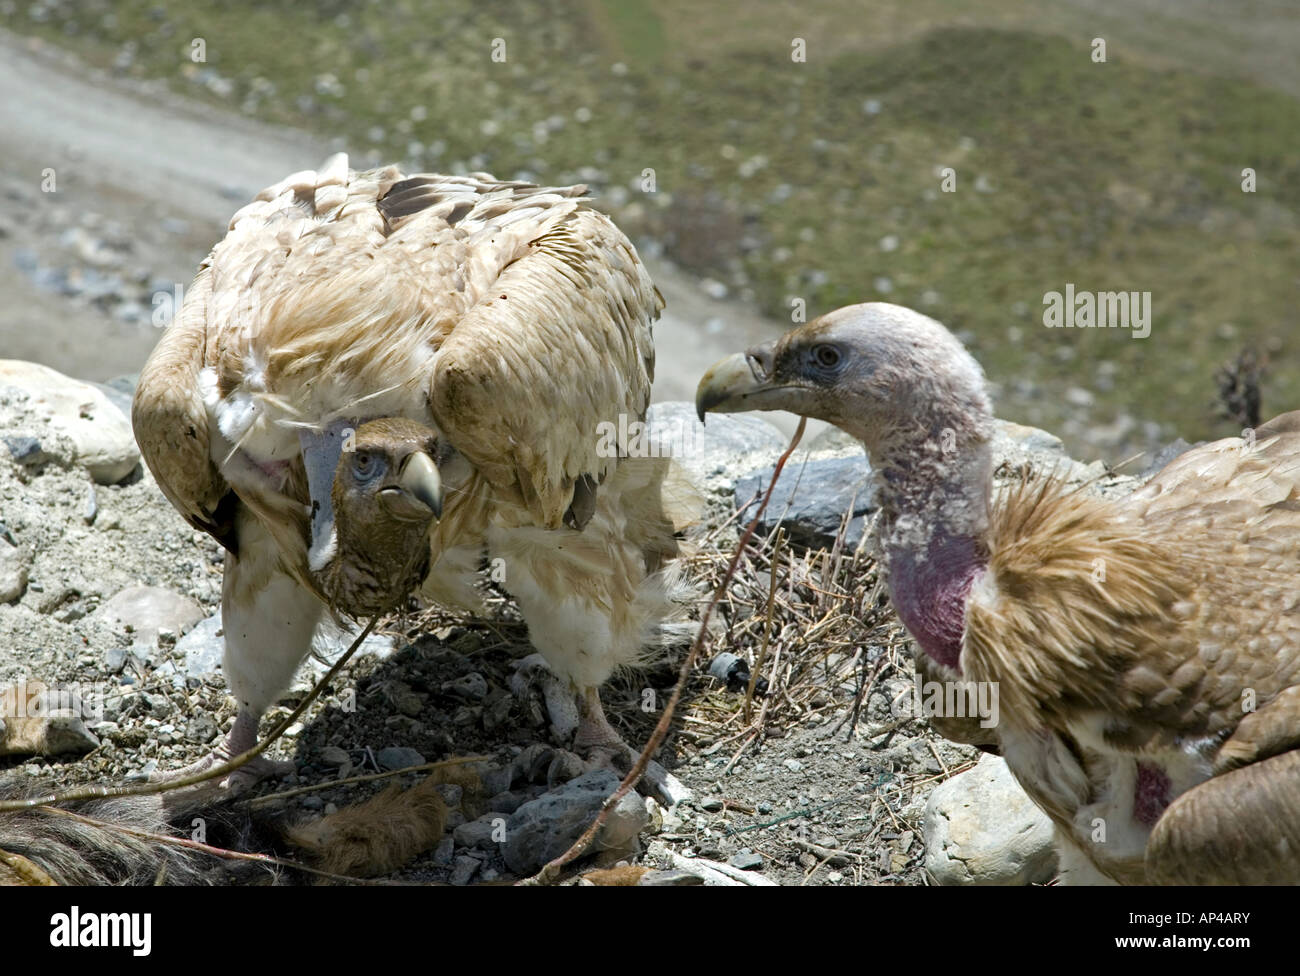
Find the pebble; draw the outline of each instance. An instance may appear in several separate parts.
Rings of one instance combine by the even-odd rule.
[[[505,826],[505,819],[498,813],[492,813],[456,827],[453,833],[453,838],[458,848],[474,848],[489,851],[496,847],[502,835],[502,831]]]
[[[778,480],[768,507],[756,530],[765,535],[775,530],[778,524],[784,525],[792,541],[810,547],[829,548],[834,542],[846,512],[852,512],[845,534],[845,546],[852,551],[862,541],[872,506],[873,490],[865,453],[858,447],[850,456],[818,459],[795,465]],[[773,471],[769,469],[743,477],[736,482],[734,498],[737,507],[747,505],[754,497],[766,491]]]
[[[323,748],[319,754],[322,761],[335,766],[341,766],[350,762],[350,754],[344,749],[337,746],[330,745]]]
[[[497,813],[511,814],[529,799],[525,794],[506,790],[491,797],[488,802],[488,809]]]
[[[441,691],[474,701],[482,701],[488,694],[488,683],[482,674],[478,672],[472,672],[459,678],[443,683],[441,687]]]
[[[464,855],[456,856],[450,879],[451,884],[457,886],[463,886],[468,884],[479,869],[481,862],[476,858]]]
[[[219,612],[198,622],[183,636],[176,642],[175,649],[182,659],[185,675],[196,678],[220,670],[224,654],[224,643],[221,616]]]
[[[401,769],[426,764],[426,758],[415,749],[407,747],[386,747],[378,751],[376,758],[380,766],[387,770]]]
[[[29,577],[30,555],[25,547],[19,547],[0,537],[0,604],[16,601],[22,597],[27,588]]]
[[[728,864],[741,870],[752,871],[762,870],[764,863],[764,859],[761,855],[746,848],[728,858]]]
[[[453,864],[455,857],[455,843],[453,838],[449,836],[442,839],[432,855],[432,861],[436,866],[443,867],[448,867]]]

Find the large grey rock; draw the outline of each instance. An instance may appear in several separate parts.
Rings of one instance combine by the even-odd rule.
[[[730,491],[737,477],[750,471],[772,465],[787,445],[789,438],[761,416],[744,414],[739,415],[709,414],[707,426],[700,424],[693,404],[683,401],[666,401],[651,405],[647,413],[647,424],[651,443],[660,454],[671,456],[681,465],[696,486],[707,491]]]
[[[545,864],[566,851],[591,824],[607,797],[617,789],[621,779],[609,770],[596,770],[573,779],[564,785],[520,806],[508,819],[502,853],[510,870],[521,876],[533,874]],[[621,799],[609,816],[591,851],[634,852],[639,832],[649,823],[649,816],[639,795],[633,791]]]
[[[185,676],[196,677],[220,670],[223,662],[224,648],[224,633],[221,613],[219,611],[195,624],[176,644],[176,650],[183,658]],[[310,688],[333,662],[349,647],[359,630],[346,630],[325,624],[317,633],[313,642],[313,652],[321,657],[322,661],[310,658],[300,667],[294,688]],[[357,654],[372,654],[381,659],[391,656],[396,651],[393,637],[371,633],[359,646]]]
[[[859,448],[855,455],[808,460],[804,463],[789,462],[778,481],[756,531],[765,536],[783,523],[792,541],[800,545],[816,548],[829,548],[833,543],[845,514],[851,510],[852,515],[846,530],[845,544],[850,550],[856,548],[864,535],[873,493],[866,456]],[[737,506],[743,506],[766,491],[773,471],[769,470],[742,477],[736,482],[735,499]]]
[[[182,657],[185,674],[191,677],[197,677],[220,669],[223,661],[224,645],[221,615],[219,611],[194,625],[177,643],[175,650]]]
[[[70,378],[46,366],[18,360],[0,360],[0,389],[10,388],[26,396],[28,409],[53,432],[67,436],[74,446],[74,457],[69,459],[86,468],[98,484],[114,484],[128,476],[140,460],[129,420],[104,392],[93,385]],[[15,432],[34,436],[48,449],[47,439],[37,431]]]
[[[97,609],[91,619],[101,622],[115,630],[124,630],[129,627],[134,639],[139,643],[156,644],[160,632],[168,632],[178,638],[204,619],[204,612],[201,606],[191,598],[162,587],[136,586],[120,591]]]
[[[766,536],[782,523],[794,543],[814,548],[830,548],[846,513],[853,510],[845,533],[845,546],[852,550],[861,542],[872,507],[873,487],[869,463],[861,443],[837,428],[828,428],[791,457],[777,484],[757,531]],[[994,471],[1004,477],[1016,477],[1028,470],[1041,471],[1057,470],[1074,482],[1088,476],[1088,468],[1066,456],[1061,440],[1046,431],[997,419],[992,445]],[[734,497],[736,506],[746,505],[767,488],[775,463],[736,479]]]
[[[996,420],[993,440],[991,445],[995,475],[1010,477],[1018,476],[1025,471],[1055,471],[1063,475],[1067,481],[1076,481],[1086,477],[1087,466],[1071,458],[1065,453],[1064,444],[1057,436],[1041,429],[1003,420]]]
[[[975,767],[940,784],[931,794],[923,817],[926,871],[941,885],[1021,885],[1046,882],[1055,875],[1057,864],[1053,825],[1048,817],[1024,793],[1001,758],[985,755]]]

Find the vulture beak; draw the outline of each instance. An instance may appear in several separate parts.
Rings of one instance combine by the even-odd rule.
[[[380,502],[391,515],[401,520],[418,521],[441,517],[443,494],[440,474],[429,454],[417,450],[404,458],[399,467],[399,477],[396,484],[385,487],[380,493]]]
[[[752,410],[786,410],[800,412],[796,401],[801,390],[800,386],[776,385],[771,382],[777,344],[776,340],[726,358],[713,365],[702,378],[697,389],[696,400],[697,414],[703,424],[707,411],[730,413]]]

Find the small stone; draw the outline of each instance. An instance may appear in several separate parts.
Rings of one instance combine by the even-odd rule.
[[[126,667],[126,651],[125,647],[109,647],[108,651],[104,651],[104,669],[110,674],[116,674]]]
[[[184,660],[184,672],[186,676],[196,678],[215,672],[221,668],[224,654],[224,644],[221,615],[219,611],[215,614],[200,621],[178,640],[175,646],[176,651]]]
[[[505,826],[505,819],[499,814],[489,814],[457,827],[453,832],[453,837],[458,848],[473,848],[489,851],[496,846]]]
[[[715,812],[722,811],[725,807],[725,802],[723,798],[716,796],[706,796],[700,802],[700,809],[709,812]]]
[[[387,770],[395,770],[426,764],[426,758],[415,749],[407,747],[386,747],[378,751],[376,758],[380,766]]]
[[[435,850],[432,856],[432,860],[435,865],[441,867],[448,867],[453,864],[455,857],[455,843],[452,837],[444,837]]]
[[[985,755],[975,767],[938,785],[931,794],[923,816],[925,870],[941,885],[1022,885],[1048,881],[1055,873],[1057,861],[1052,822],[1025,794],[1001,758]],[[907,857],[895,851],[894,859]]]
[[[757,531],[763,534],[773,532],[778,524],[784,525],[792,541],[814,548],[829,548],[835,541],[846,513],[852,511],[844,536],[844,545],[849,552],[856,548],[865,534],[867,520],[873,510],[874,491],[865,454],[859,445],[848,456],[814,459],[800,465],[798,478],[779,478]],[[772,468],[738,479],[733,497],[737,506],[748,504],[756,496],[765,492],[771,479]]]
[[[12,602],[21,598],[27,588],[29,575],[30,556],[25,548],[13,545],[8,541],[0,538],[0,604]]]
[[[476,858],[462,855],[455,858],[454,865],[450,879],[451,884],[457,886],[468,885],[482,863]]]
[[[457,679],[443,683],[441,687],[442,691],[463,698],[475,701],[482,701],[488,694],[488,683],[482,674],[478,672],[472,672]]]
[[[348,752],[340,747],[331,745],[323,748],[320,752],[320,759],[324,762],[336,766],[341,766],[350,763],[350,756]]]
[[[457,809],[461,807],[463,800],[463,789],[459,784],[443,783],[436,785],[435,789],[443,799],[449,809]]]
[[[488,809],[497,813],[511,814],[529,798],[525,795],[510,791],[506,791],[492,796],[488,802]]]
[[[213,741],[218,735],[219,731],[214,720],[209,715],[198,715],[189,722],[186,734],[189,740],[201,744],[205,744]]]
[[[516,875],[529,875],[566,850],[590,824],[608,796],[618,788],[620,778],[604,769],[589,772],[519,807],[507,820],[506,837],[502,850],[506,863]],[[635,847],[637,836],[650,819],[639,797],[633,794],[624,797],[611,811],[593,849],[619,853]]]
[[[518,776],[516,768],[513,766],[495,767],[479,775],[484,793],[494,796],[502,794],[509,790]]]
[[[764,865],[764,860],[762,856],[748,849],[743,849],[727,860],[731,866],[742,870],[761,870]]]
[[[10,455],[14,461],[24,466],[33,467],[46,462],[50,459],[43,449],[40,441],[36,438],[31,436],[16,435],[3,437],[3,441]]]
[[[782,763],[788,771],[797,773],[803,771],[804,767],[800,760],[789,758]]]

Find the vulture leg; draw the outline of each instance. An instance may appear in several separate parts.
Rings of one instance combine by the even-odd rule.
[[[573,744],[593,768],[629,769],[639,752],[626,744],[604,715],[599,689],[618,667],[638,665],[668,613],[675,591],[662,574],[646,574],[643,554],[611,532],[605,516],[600,510],[583,531],[562,530],[564,545],[556,546],[556,532],[533,527],[489,529],[490,554],[504,560],[504,588],[514,597],[528,625],[530,640],[553,672],[573,688],[577,699],[579,723]],[[652,794],[669,805],[685,795],[685,788],[654,762],[645,779]]]
[[[1300,751],[1293,750],[1214,777],[1180,796],[1163,812],[1148,841],[1146,855],[1146,876],[1151,883],[1189,885],[1231,885],[1293,884],[1300,875]]]
[[[574,737],[574,749],[584,752],[591,752],[604,749],[610,749],[620,752],[628,748],[617,732],[609,723],[604,713],[598,687],[588,687],[578,690],[577,700],[580,723]]]
[[[310,649],[312,638],[324,608],[315,596],[280,570],[278,551],[271,537],[252,514],[242,509],[238,515],[239,555],[227,553],[223,585],[224,670],[230,692],[237,700],[237,717],[225,740],[207,757],[167,777],[190,775],[227,761],[256,745],[260,718],[291,681],[296,669]],[[283,775],[293,770],[292,762],[276,762],[263,755],[254,759],[221,782],[222,786],[235,792],[246,788],[266,777]]]

